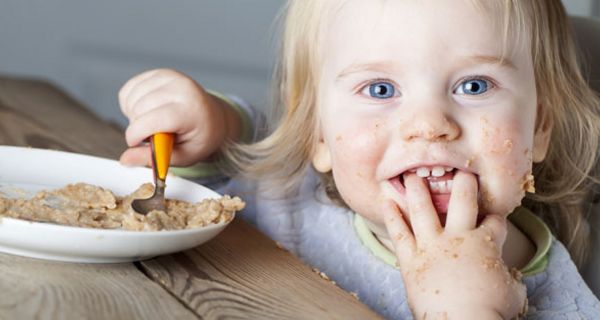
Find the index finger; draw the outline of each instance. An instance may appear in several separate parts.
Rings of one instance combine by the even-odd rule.
[[[180,118],[176,116],[173,105],[166,104],[152,110],[139,117],[128,126],[125,133],[126,142],[128,146],[133,147],[138,145],[155,133],[160,132],[181,133],[181,125]]]
[[[406,190],[406,194],[409,210],[409,218],[413,231],[418,243],[423,240],[426,241],[438,235],[442,229],[440,221],[430,195],[429,189],[426,185],[426,182],[415,174],[413,173],[405,175],[404,180]]]
[[[127,115],[129,110],[125,110],[126,106],[126,99],[134,88],[140,83],[151,77],[161,69],[154,69],[139,74],[133,77],[126,82],[119,91],[118,96],[119,103],[123,112]]]
[[[477,180],[473,174],[462,171],[458,171],[455,175],[453,179],[451,194],[448,209],[445,231],[451,233],[474,229],[476,225],[479,210],[477,202],[478,190]]]

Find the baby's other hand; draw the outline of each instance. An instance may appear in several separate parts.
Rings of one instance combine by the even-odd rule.
[[[520,279],[518,271],[511,272],[501,258],[502,247],[507,233],[506,218],[498,215],[487,215],[479,226],[476,225],[478,212],[477,197],[477,181],[474,175],[464,172],[458,172],[454,179],[445,228],[442,228],[427,187],[422,179],[413,174],[405,176],[409,212],[404,215],[393,201],[386,203],[385,214],[385,223],[396,252],[398,264],[404,280],[410,306],[416,319],[514,319],[526,308],[526,290]]]
[[[130,122],[125,134],[127,143],[129,147],[121,156],[120,162],[127,165],[151,165],[148,147],[139,145],[146,139],[156,132],[170,132],[176,134],[176,140],[171,159],[172,166],[187,166],[199,161],[205,160],[217,152],[227,138],[236,139],[239,134],[239,118],[233,109],[222,101],[206,92],[199,84],[189,77],[174,70],[166,69],[157,69],[142,73],[130,79],[121,89],[119,93],[119,101],[122,111]]]

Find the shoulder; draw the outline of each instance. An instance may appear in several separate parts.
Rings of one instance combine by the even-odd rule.
[[[524,277],[523,280],[527,287],[528,296],[530,309],[528,315],[537,315],[545,319],[555,317],[563,318],[566,316],[594,318],[600,315],[600,303],[596,297],[583,280],[565,247],[558,240],[553,239],[548,256],[548,265],[544,271],[534,275]]]

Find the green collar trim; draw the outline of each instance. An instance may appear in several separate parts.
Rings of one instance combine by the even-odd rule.
[[[523,207],[519,207],[509,215],[508,219],[527,236],[529,237],[536,246],[536,252],[534,256],[525,267],[522,268],[521,273],[524,275],[533,275],[544,271],[548,263],[548,254],[552,243],[553,237],[549,228],[539,217],[535,215],[529,210]]]
[[[518,228],[533,241],[537,248],[534,256],[526,266],[520,270],[523,276],[530,276],[544,271],[548,263],[548,253],[552,243],[552,235],[549,228],[542,220],[527,209],[523,207],[519,207],[514,212],[509,215],[508,219]],[[354,214],[354,227],[358,236],[366,247],[378,258],[391,266],[396,266],[396,258],[393,252],[392,252],[382,245],[368,228],[363,218],[359,214]]]
[[[378,258],[382,260],[387,264],[396,267],[396,258],[394,254],[379,242],[372,232],[368,228],[363,218],[359,214],[354,214],[354,226],[356,233],[366,247]]]

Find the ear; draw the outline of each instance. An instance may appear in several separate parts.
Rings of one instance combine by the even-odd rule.
[[[323,140],[321,139],[318,143],[316,147],[315,154],[313,155],[312,162],[313,165],[318,172],[325,173],[331,171],[332,167],[331,154],[329,148]]]
[[[538,163],[544,160],[546,156],[548,150],[553,124],[553,119],[550,113],[544,106],[538,105],[537,109],[537,113],[538,117],[536,120],[536,127],[534,135],[532,158],[534,163]]]

